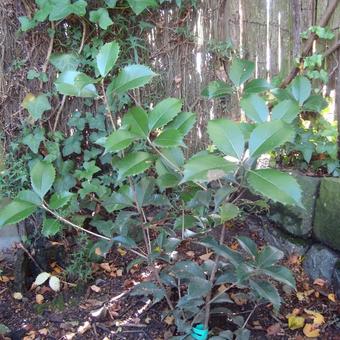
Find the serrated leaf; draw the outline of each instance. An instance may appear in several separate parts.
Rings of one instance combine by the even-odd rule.
[[[281,303],[281,299],[279,294],[276,288],[268,282],[264,281],[261,281],[249,280],[250,286],[257,292],[259,296],[271,302],[275,308],[279,307]]]
[[[148,123],[148,116],[144,109],[140,107],[133,107],[124,115],[123,119],[123,123],[129,126],[131,132],[139,136],[144,138],[148,136],[149,132]]]
[[[311,93],[311,83],[306,77],[302,76],[297,76],[292,82],[290,88],[290,90],[293,96],[298,102],[301,106],[303,104],[310,95]]]
[[[281,266],[270,266],[270,267],[263,269],[262,272],[270,276],[276,280],[281,282],[289,286],[294,289],[296,289],[296,283],[294,277],[292,273],[288,268]]]
[[[262,251],[257,254],[256,259],[256,263],[259,268],[267,268],[273,266],[273,265],[284,257],[284,253],[280,250],[272,246],[266,246]]]
[[[60,279],[58,277],[54,276],[51,275],[49,281],[49,285],[52,290],[56,292],[60,291],[61,286],[60,281]]]
[[[36,278],[34,282],[34,285],[39,286],[46,282],[50,277],[51,276],[50,273],[44,272],[43,272],[39,274]]]
[[[226,161],[224,158],[213,155],[203,155],[201,156],[195,156],[188,160],[184,167],[184,176],[181,182],[182,183],[189,181],[208,181],[225,176],[226,174],[235,170],[236,164]]]
[[[71,53],[65,53],[61,54],[53,53],[48,61],[57,69],[62,72],[68,71],[69,70],[73,70],[75,71],[78,67],[80,63],[79,57],[75,54]]]
[[[220,208],[220,212],[221,222],[223,223],[235,218],[239,215],[240,212],[238,207],[235,205],[231,203],[224,203]]]
[[[42,202],[41,198],[34,192],[30,190],[22,190],[24,191],[20,191],[16,197],[15,200],[27,202],[31,203],[37,206],[40,206]]]
[[[150,131],[162,127],[168,123],[175,118],[180,111],[181,111],[182,103],[179,99],[173,98],[167,98],[157,104],[154,108],[150,113],[148,119],[148,125]]]
[[[37,161],[33,167],[32,168],[30,174],[32,187],[35,192],[42,198],[43,198],[48,191],[49,191],[52,186],[55,179],[55,170],[52,164],[45,161]]]
[[[41,142],[42,142],[45,140],[44,131],[43,129],[37,129],[39,130],[35,130],[34,133],[26,135],[22,140],[23,144],[27,145],[31,150],[34,153],[38,153]]]
[[[74,195],[75,194],[65,191],[64,192],[58,193],[54,193],[51,197],[49,203],[49,207],[53,209],[58,209],[66,205]]]
[[[104,44],[100,49],[96,57],[96,61],[98,69],[102,77],[105,77],[112,69],[116,62],[117,61],[120,50],[119,44],[114,41],[112,42]]]
[[[198,277],[195,277],[191,278],[189,283],[188,286],[188,294],[190,298],[200,298],[204,297],[211,291],[212,287],[212,283],[209,281],[205,279]]]
[[[229,77],[236,87],[238,87],[244,83],[245,81],[249,79],[254,70],[255,66],[256,65],[252,62],[247,60],[238,59],[236,57],[233,61],[229,71]]]
[[[272,110],[272,119],[275,120],[282,120],[285,122],[290,123],[296,118],[299,113],[299,106],[297,102],[292,100],[287,99],[278,103]]]
[[[142,13],[146,8],[151,7],[157,7],[158,5],[156,1],[157,0],[128,0],[128,3],[136,15],[138,15]]]
[[[242,248],[250,255],[254,257],[254,259],[257,255],[258,254],[257,247],[254,241],[253,241],[249,238],[244,236],[243,236],[236,237],[236,238]]]
[[[167,148],[176,147],[182,145],[183,145],[183,135],[177,130],[173,128],[168,128],[163,131],[153,142],[155,145],[160,147]]]
[[[25,219],[36,211],[37,207],[36,205],[29,202],[17,200],[15,200],[10,203],[0,210],[0,227],[7,225],[14,224],[19,222]]]
[[[101,7],[96,10],[94,10],[89,12],[89,18],[91,22],[98,24],[101,29],[106,30],[107,30],[107,28],[113,24],[113,21],[112,21],[106,8]]]
[[[175,275],[177,277],[181,279],[190,279],[194,277],[205,279],[205,275],[202,269],[197,263],[190,261],[180,261],[175,264],[171,270]]]
[[[247,174],[247,179],[248,183],[252,189],[256,192],[261,194],[268,198],[272,199],[273,201],[277,201],[283,204],[294,205],[298,206],[303,207],[301,200],[301,190],[299,185],[293,177],[286,173],[271,169],[258,169],[260,170],[249,171]]]
[[[242,98],[240,102],[240,107],[244,110],[247,117],[257,123],[265,122],[268,120],[269,112],[265,101],[259,95],[255,94],[250,95]]]
[[[34,120],[40,119],[45,111],[51,110],[51,106],[48,99],[47,95],[43,94],[37,95],[39,96],[34,96],[34,95],[30,93],[25,96],[25,97],[22,103],[23,107],[28,110]]]
[[[43,220],[43,224],[42,233],[47,238],[55,235],[60,231],[62,227],[61,222],[55,219],[49,218],[47,218]]]
[[[234,157],[241,160],[244,152],[244,138],[242,133],[238,125],[234,122],[230,120],[224,119],[217,119],[208,122],[208,126],[207,130],[210,138],[220,151],[221,151],[226,155]]]
[[[255,128],[251,134],[249,142],[249,149],[250,157],[258,157],[263,154],[272,151],[277,147],[283,144],[288,141],[292,141],[295,135],[295,131],[291,126],[284,122],[280,121],[273,121],[260,124]]]
[[[117,167],[119,171],[118,176],[118,181],[128,176],[133,176],[143,172],[151,166],[153,162],[153,157],[151,154],[144,152],[134,152],[129,154],[122,159],[116,163],[116,168]]]
[[[115,77],[109,87],[108,91],[114,93],[121,94],[130,90],[138,88],[150,82],[151,79],[156,75],[149,67],[142,65],[135,64],[133,65],[129,65],[123,68],[120,72],[116,78]]]
[[[216,80],[211,82],[203,89],[201,95],[210,99],[224,97],[224,96],[232,94],[233,90],[231,86],[225,82],[220,80]]]
[[[264,79],[253,79],[244,86],[244,93],[248,94],[255,93],[260,93],[271,89],[273,87]]]
[[[178,114],[176,118],[167,125],[167,127],[177,129],[184,137],[191,130],[194,125],[196,121],[196,114],[191,112],[183,112],[179,114]]]
[[[133,141],[137,139],[136,135],[126,130],[119,129],[119,130],[113,132],[110,136],[102,138],[96,141],[96,145],[97,143],[105,148],[104,154],[108,153],[109,152],[117,152],[122,150],[128,147]]]

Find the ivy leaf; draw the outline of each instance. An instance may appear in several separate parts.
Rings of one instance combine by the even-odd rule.
[[[123,68],[115,79],[114,78],[107,91],[111,94],[113,92],[119,94],[126,92],[129,90],[138,88],[150,82],[150,81],[156,74],[148,67],[143,65],[133,64],[134,65],[129,65]]]
[[[167,127],[177,129],[183,136],[187,135],[194,125],[196,121],[196,114],[191,112],[183,112],[179,114],[178,114],[176,118],[167,125]]]
[[[255,128],[251,134],[249,142],[249,147],[250,157],[258,157],[262,154],[272,151],[277,147],[288,141],[292,141],[295,135],[295,132],[290,125],[282,121],[273,121],[260,124]]]
[[[287,285],[294,289],[296,289],[296,283],[291,271],[287,268],[282,266],[270,266],[270,267],[263,269],[262,272],[270,276],[276,280],[282,282],[282,283]]]
[[[107,28],[113,24],[113,21],[112,21],[106,8],[101,7],[96,10],[90,11],[89,16],[90,21],[99,25],[99,27],[103,29],[103,30],[107,30]]]
[[[65,18],[72,14],[76,14],[78,16],[83,16],[87,13],[86,12],[87,1],[83,0],[78,0],[73,3],[70,2],[70,0],[60,0],[56,1],[51,1],[52,6],[50,11],[49,18],[50,21],[57,21]]]
[[[117,152],[122,150],[128,147],[137,137],[138,136],[126,130],[120,129],[116,131],[115,131],[108,137],[100,138],[100,139],[96,141],[96,144],[102,145],[105,149],[104,154],[108,153],[109,152]]]
[[[281,172],[273,169],[260,169],[258,170],[249,171],[247,175],[247,180],[250,186],[254,191],[263,195],[273,200],[273,201],[277,201],[285,205],[296,205],[303,208],[301,201],[301,190],[295,178],[286,173]]]
[[[153,157],[151,154],[144,152],[134,152],[129,154],[122,159],[116,163],[116,168],[117,167],[119,171],[117,180],[120,180],[128,176],[133,176],[139,174],[143,172],[151,166],[153,161]]]
[[[117,61],[120,50],[119,44],[114,41],[112,42],[104,44],[100,49],[96,57],[96,61],[98,69],[102,77],[105,77],[112,69],[116,62]]]
[[[64,192],[58,193],[54,193],[51,197],[49,203],[50,208],[54,209],[58,209],[66,205],[74,195],[75,194],[66,191]]]
[[[229,71],[229,77],[236,87],[238,87],[244,83],[245,81],[249,79],[254,70],[255,66],[256,65],[252,62],[247,60],[238,59],[236,57],[233,61]]]
[[[21,31],[26,32],[36,27],[37,26],[37,22],[33,19],[29,19],[27,16],[19,16],[18,19],[21,25]]]
[[[209,83],[203,90],[201,94],[203,96],[208,98],[209,99],[219,98],[224,96],[229,95],[233,93],[232,87],[225,82],[220,80],[216,80]]]
[[[281,299],[279,294],[276,288],[268,282],[264,281],[261,281],[249,280],[250,285],[252,289],[254,289],[259,296],[271,302],[275,308],[279,308],[281,303]]]
[[[30,113],[34,120],[40,119],[45,111],[51,110],[51,106],[48,99],[47,95],[43,94],[38,95],[37,97],[32,94],[33,93],[28,93],[25,97],[22,103],[22,106]]]
[[[31,150],[32,152],[36,154],[38,153],[40,144],[45,140],[44,134],[44,130],[42,129],[38,129],[34,131],[34,133],[26,135],[22,140],[23,144],[27,145]]]
[[[79,132],[78,132],[64,140],[63,154],[64,156],[68,156],[73,153],[80,154],[81,152],[81,136]]]
[[[166,148],[179,146],[183,144],[183,135],[177,130],[173,128],[170,128],[166,129],[153,141],[155,145]]]
[[[76,54],[72,53],[62,53],[64,54],[53,53],[48,61],[58,70],[62,72],[68,71],[71,70],[75,71],[78,67],[80,63],[79,57]]]
[[[148,123],[148,118],[147,114],[143,108],[139,107],[133,107],[124,115],[123,119],[123,123],[129,126],[131,132],[139,136],[144,138],[148,136],[149,132]]]
[[[217,178],[221,178],[231,171],[235,170],[236,165],[232,163],[227,161],[221,157],[213,155],[205,155],[201,156],[195,156],[188,160],[184,167],[184,176],[180,183],[183,183],[189,181],[210,181]]]
[[[146,8],[151,7],[157,7],[158,5],[156,1],[157,0],[128,0],[129,5],[136,15],[138,15],[143,12]]]
[[[171,121],[180,112],[182,107],[182,103],[179,99],[173,98],[167,98],[158,103],[150,113],[148,119],[149,131],[162,127]]]
[[[272,110],[272,119],[275,120],[281,120],[285,122],[290,123],[296,118],[299,113],[299,106],[297,102],[292,100],[287,99],[278,103]]]
[[[105,0],[106,6],[109,8],[115,8],[116,6],[117,0]]]
[[[310,95],[311,93],[311,84],[309,80],[306,77],[302,76],[297,76],[293,81],[290,86],[290,90],[293,96],[298,102],[301,106],[303,104]]]
[[[244,89],[244,93],[246,94],[259,93],[269,90],[272,88],[271,84],[270,84],[264,79],[253,79],[245,85]]]
[[[85,98],[90,97],[97,97],[97,92],[95,86],[93,85],[96,81],[96,80],[79,71],[68,70],[60,74],[55,83],[56,88],[59,93],[70,96],[83,97]]]
[[[10,203],[0,210],[0,227],[7,225],[14,224],[19,222],[25,219],[31,215],[36,211],[37,207],[36,205],[26,201],[16,200],[15,200]]]
[[[235,205],[231,203],[226,203],[221,206],[220,211],[221,222],[223,223],[235,218],[239,215],[240,212],[238,207]]]
[[[255,94],[251,94],[251,95],[245,97],[241,99],[240,104],[240,105],[245,112],[248,117],[252,120],[257,123],[266,122],[268,118],[269,114],[269,111],[265,102],[259,95]]]
[[[32,168],[30,172],[31,182],[33,190],[42,198],[43,198],[48,191],[49,191],[52,186],[55,179],[55,170],[52,164],[45,161],[40,161],[39,159]]]
[[[60,232],[60,231],[62,227],[61,223],[58,220],[50,218],[46,218],[43,220],[43,224],[42,233],[47,238],[55,235]]]
[[[225,155],[229,155],[241,160],[244,152],[244,138],[242,133],[238,125],[234,122],[230,120],[224,119],[217,119],[208,122],[208,133],[210,138],[220,151],[222,151]]]
[[[92,179],[93,175],[102,170],[97,166],[96,165],[96,161],[94,160],[89,162],[84,162],[83,165],[84,170],[76,170],[75,173],[75,177],[80,180],[85,179],[89,181]]]

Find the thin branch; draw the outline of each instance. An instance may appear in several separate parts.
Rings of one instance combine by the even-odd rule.
[[[68,96],[64,95],[63,96],[59,106],[58,110],[56,114],[56,116],[53,127],[53,132],[55,132],[60,118],[60,116],[66,101],[66,97]]]
[[[55,26],[54,21],[51,21],[51,28],[52,32],[51,34],[50,41],[46,57],[45,61],[42,67],[42,72],[45,73],[46,73],[49,61],[53,48],[55,32]],[[41,79],[40,84],[40,88],[41,90],[43,86],[43,82]]]
[[[106,114],[108,117],[112,126],[113,130],[116,131],[116,127],[112,117],[112,113],[109,105],[108,100],[105,89],[104,84],[104,77],[101,82],[101,87],[103,95],[105,105],[106,109]]]
[[[332,54],[333,53],[339,48],[340,48],[340,40],[337,40],[335,43],[324,52],[323,57],[325,58]]]

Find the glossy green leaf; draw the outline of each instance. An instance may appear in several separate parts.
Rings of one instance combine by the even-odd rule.
[[[156,75],[149,67],[142,65],[135,64],[133,65],[129,65],[123,68],[120,72],[116,78],[114,78],[109,88],[109,92],[118,93],[116,94],[121,94],[130,90],[138,88],[150,82],[151,79]]]
[[[184,136],[188,133],[190,132],[196,121],[196,114],[191,112],[183,112],[178,114],[176,118],[167,125],[167,127],[176,129]]]
[[[123,124],[127,125],[130,129],[131,132],[141,137],[147,137],[149,133],[148,122],[148,116],[144,109],[140,107],[133,107],[124,115],[123,120]]]
[[[174,147],[178,146],[183,145],[183,135],[177,130],[173,128],[167,128],[152,142],[157,146],[165,148]]]
[[[162,101],[156,105],[149,115],[148,119],[148,123],[150,131],[162,127],[174,119],[181,110],[182,106],[182,102],[178,99],[174,98],[167,98]]]
[[[240,105],[245,112],[248,118],[252,120],[257,123],[265,122],[268,120],[269,112],[266,103],[259,95],[255,94],[251,94],[251,95],[245,97],[241,99],[240,104]]]
[[[244,86],[244,93],[249,94],[255,93],[259,93],[270,90],[273,87],[264,79],[253,79]]]
[[[179,261],[173,266],[171,270],[175,275],[177,278],[182,279],[190,279],[194,277],[200,278],[203,279],[205,278],[205,275],[202,269],[196,262],[190,261]]]
[[[76,71],[80,63],[80,59],[79,58],[76,54],[72,53],[62,53],[64,54],[53,53],[50,58],[49,61],[56,69],[62,72],[68,71],[71,70]]]
[[[190,298],[199,298],[207,296],[210,291],[211,291],[212,287],[212,283],[209,281],[205,279],[198,277],[194,277],[192,278],[191,278],[189,283],[188,286],[188,294]]]
[[[260,297],[265,299],[272,303],[275,308],[279,307],[281,303],[281,299],[279,294],[276,288],[268,282],[266,281],[260,281],[250,280],[250,284],[251,288],[255,290],[256,292]]]
[[[257,254],[256,259],[256,263],[259,268],[270,268],[284,257],[284,253],[280,250],[272,246],[266,246]]]
[[[136,175],[143,172],[151,166],[153,162],[153,157],[151,154],[144,152],[134,152],[130,153],[122,159],[115,164],[119,171],[118,176],[118,181],[128,176]]]
[[[25,96],[25,97],[22,103],[22,106],[28,110],[34,120],[40,119],[45,111],[51,110],[51,106],[48,99],[47,95],[43,94],[39,94],[38,96],[34,96],[34,95],[30,93]]]
[[[277,147],[283,144],[288,141],[292,141],[295,135],[295,131],[291,126],[286,123],[282,121],[273,121],[260,124],[255,128],[251,134],[249,142],[249,151],[251,157],[258,157],[262,154],[272,151]]]
[[[7,225],[14,224],[19,222],[25,219],[31,215],[36,211],[37,207],[36,205],[26,201],[16,200],[15,200],[10,203],[0,210],[0,227]]]
[[[102,77],[105,77],[112,69],[116,62],[117,61],[120,50],[119,44],[114,41],[112,42],[104,44],[100,49],[96,57],[96,61],[98,69]]]
[[[283,204],[291,205],[295,205],[303,207],[301,201],[301,190],[295,178],[288,174],[272,169],[258,169],[260,170],[249,171],[247,175],[247,179],[248,183],[252,189],[256,192],[261,194],[268,198],[272,199],[273,201],[277,201]]]
[[[296,283],[294,277],[292,273],[288,268],[281,266],[270,266],[270,267],[263,269],[262,272],[267,275],[268,275],[278,281],[289,286],[294,289],[296,289]]]
[[[244,138],[242,133],[237,123],[230,120],[224,119],[217,119],[208,122],[208,126],[207,130],[210,138],[220,151],[222,151],[225,155],[232,156],[240,160],[241,160],[244,152]]]
[[[236,237],[236,238],[240,245],[247,253],[255,258],[257,255],[258,254],[257,247],[254,241],[253,242],[250,238],[243,236],[238,236],[240,237]]]
[[[224,203],[220,208],[220,213],[221,221],[222,223],[226,222],[235,218],[239,215],[240,211],[238,207],[235,205],[231,203]]]
[[[128,0],[128,3],[136,15],[138,15],[142,13],[146,8],[152,7],[157,7],[158,5],[156,0]]]
[[[62,227],[62,226],[61,222],[55,219],[51,218],[46,218],[43,220],[43,224],[42,233],[47,238],[55,235],[61,231]]]
[[[54,193],[51,197],[49,203],[49,207],[53,209],[58,209],[66,205],[74,195],[75,194],[66,191],[64,192],[58,193]]]
[[[128,147],[133,141],[137,139],[138,136],[129,131],[120,129],[118,130],[113,132],[110,136],[101,138],[95,142],[98,144],[104,147],[105,148],[104,155],[108,152],[117,152],[122,150]]]
[[[272,108],[272,119],[275,120],[281,120],[285,122],[290,123],[298,116],[299,112],[299,106],[297,102],[292,100],[287,99],[280,102]]]
[[[232,87],[225,82],[220,80],[216,80],[211,82],[203,89],[201,95],[208,98],[209,99],[224,97],[224,96],[232,94],[233,90]]]
[[[86,98],[87,97],[93,97],[97,96],[97,92],[95,86],[94,87],[95,80],[85,74],[81,72],[69,70],[60,74],[58,78],[56,79],[55,84],[57,91],[62,94],[71,96],[82,97]]]
[[[202,156],[195,156],[188,160],[184,167],[184,176],[181,182],[182,183],[189,181],[200,181],[198,182],[207,181],[211,181],[222,177],[226,175],[226,174],[235,170],[236,165],[233,163],[227,161],[221,157],[213,155],[204,155]]]
[[[290,90],[293,96],[298,102],[301,106],[303,104],[310,95],[311,93],[311,83],[306,77],[302,76],[297,76],[292,82],[290,88]]]
[[[43,198],[48,191],[49,191],[52,186],[55,179],[55,170],[52,164],[44,161],[42,161],[38,160],[32,168],[30,174],[32,187],[35,192],[42,198]]]
[[[96,10],[90,11],[89,16],[90,21],[99,25],[100,28],[104,30],[107,30],[109,26],[111,26],[113,23],[106,8],[101,7]]]
[[[238,87],[244,83],[245,81],[249,79],[254,70],[255,66],[256,65],[252,62],[247,60],[238,59],[236,57],[233,61],[229,71],[229,77],[233,84]]]

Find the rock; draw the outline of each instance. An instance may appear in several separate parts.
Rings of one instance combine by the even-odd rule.
[[[336,250],[340,250],[340,211],[339,207],[340,201],[340,178],[323,178],[321,182],[319,198],[317,199],[315,211],[315,216],[313,230],[314,235],[320,242],[325,244]]]
[[[314,213],[315,201],[318,191],[320,182],[320,178],[306,176],[295,173],[293,173],[301,188],[302,194],[302,202],[305,208],[303,209],[299,207],[282,205],[281,203],[272,203],[270,211],[269,218],[284,230],[295,236],[307,238],[311,235],[312,231],[313,217]]]
[[[311,278],[313,280],[320,278],[327,280],[328,284],[332,284],[332,278],[335,268],[336,263],[340,259],[338,254],[333,251],[325,246],[318,244],[314,244],[305,255],[305,259],[303,263],[303,267],[305,271]]]
[[[309,244],[306,240],[302,239],[296,238],[272,226],[267,226],[269,227],[264,227],[264,238],[267,243],[279,249],[284,252],[286,256],[291,256],[289,255],[296,254],[300,256],[305,254],[309,246]]]
[[[334,289],[334,291],[338,299],[340,299],[340,261],[337,261],[335,267],[333,274],[332,283],[332,285]]]

